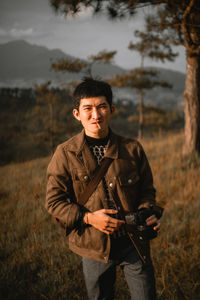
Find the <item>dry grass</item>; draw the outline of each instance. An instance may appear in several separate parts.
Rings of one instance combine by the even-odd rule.
[[[162,221],[162,230],[158,239],[152,242],[152,253],[157,276],[157,280],[159,299],[188,299],[192,300],[199,299],[200,291],[200,264],[199,260],[200,250],[200,220],[199,216],[200,208],[200,187],[199,183],[200,173],[200,159],[197,157],[182,157],[182,152],[183,134],[169,134],[152,141],[148,140],[144,140],[144,146],[149,154],[154,175],[155,185],[157,189],[157,201],[161,204],[165,206],[165,212]]]
[[[81,268],[81,258],[68,251],[67,242],[58,232],[58,227],[44,209],[45,185],[45,173],[49,158],[45,158],[18,164],[11,164],[0,168],[0,177],[1,217],[0,222],[1,228],[0,251],[1,263],[0,267],[1,285],[1,291],[0,298],[12,300],[17,299],[67,299],[71,300],[80,299],[87,299]],[[159,299],[188,299],[192,300],[199,299],[200,291],[200,264],[199,260],[200,250],[200,222],[199,218],[200,204],[200,187],[199,183],[200,173],[200,161],[198,157],[185,158],[180,154],[184,135],[180,133],[145,139],[141,141],[150,160],[154,175],[155,183],[157,190],[157,199],[159,203],[165,206],[165,211],[162,221],[162,229],[158,238],[152,242],[152,254],[156,272],[158,296]],[[118,271],[116,299],[129,299],[127,288],[120,270]]]

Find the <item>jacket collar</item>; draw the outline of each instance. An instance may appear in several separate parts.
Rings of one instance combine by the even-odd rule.
[[[89,147],[88,146],[85,137],[85,130],[83,129],[80,133],[72,138],[70,143],[69,146],[69,150],[75,152],[77,156],[80,156],[81,152],[89,152],[85,149]],[[118,140],[118,136],[110,129],[110,137],[108,143],[108,148],[105,154],[105,157],[113,158],[114,159],[118,158],[119,148]]]
[[[111,129],[110,130],[110,137],[108,143],[108,147],[105,153],[105,157],[108,157],[113,159],[117,159],[119,155],[119,147],[118,138],[116,134],[115,135]]]

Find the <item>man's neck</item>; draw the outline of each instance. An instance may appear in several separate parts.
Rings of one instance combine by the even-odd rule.
[[[96,138],[89,136],[85,135],[87,141],[89,145],[98,145],[98,146],[102,145],[106,145],[108,141],[109,137],[109,133],[106,137],[100,138]]]

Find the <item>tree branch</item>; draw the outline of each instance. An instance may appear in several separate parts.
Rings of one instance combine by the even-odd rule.
[[[195,1],[196,0],[191,0],[190,3],[185,10],[184,14],[183,12],[182,23],[182,29],[185,39],[187,43],[186,42],[186,47],[189,48],[192,46],[193,42],[190,35],[190,31],[188,25],[187,27],[187,23],[189,19],[188,19],[193,7],[194,7]]]

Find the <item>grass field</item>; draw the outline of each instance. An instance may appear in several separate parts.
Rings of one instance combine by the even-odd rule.
[[[75,300],[82,299],[87,299],[81,267],[81,259],[68,250],[67,241],[59,232],[58,226],[44,209],[45,187],[45,173],[50,157],[17,164],[9,164],[0,168],[0,185],[1,211],[0,226],[1,230],[0,247],[0,278],[1,286],[0,299],[4,300],[27,299]],[[200,216],[200,186],[199,182],[200,174],[200,159],[196,157],[183,157],[181,153],[183,138],[183,133],[173,133],[151,138],[145,138],[142,143],[149,159],[153,171],[158,203],[165,207],[164,215],[161,220],[162,228],[158,238],[152,241],[152,255],[156,273],[157,283],[158,299],[166,299],[195,300],[200,299]],[[116,291],[116,299],[126,300],[130,298],[122,272],[118,269]]]

